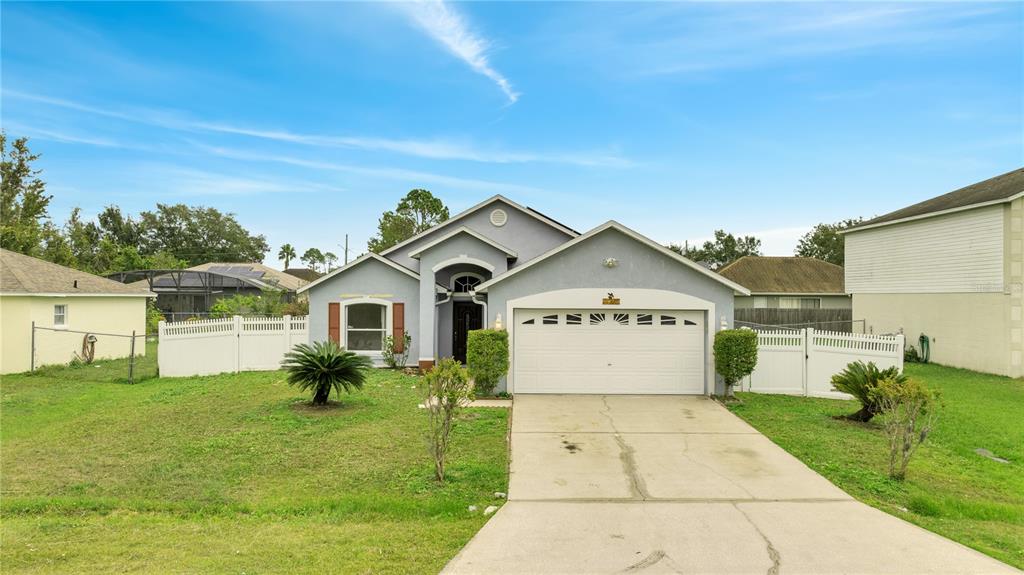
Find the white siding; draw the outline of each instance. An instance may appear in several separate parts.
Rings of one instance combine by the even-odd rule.
[[[846,259],[845,266],[846,289],[851,293],[939,293],[962,292],[1002,292],[1004,288],[1003,274],[1004,258],[1004,206],[998,205],[852,233],[845,236]]]

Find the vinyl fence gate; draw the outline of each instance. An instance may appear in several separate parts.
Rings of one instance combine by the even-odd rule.
[[[752,392],[786,394],[842,399],[849,399],[850,395],[833,390],[830,378],[854,361],[873,362],[881,369],[894,366],[903,371],[905,337],[901,334],[890,336],[824,331],[808,328],[800,330],[776,331],[758,331],[758,360],[754,371],[742,383],[742,390]]]
[[[296,343],[308,343],[308,316],[286,316],[248,317],[236,316],[228,318],[168,323],[159,322],[159,351],[158,355],[160,375],[171,377],[213,374],[246,371],[270,371],[279,369],[284,356]]]

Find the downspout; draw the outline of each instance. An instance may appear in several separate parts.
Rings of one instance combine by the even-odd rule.
[[[477,300],[477,295],[475,291],[471,291],[471,301],[481,306],[482,306],[483,327],[486,329],[489,323],[487,312],[487,302],[483,301]]]
[[[449,291],[444,292],[446,293],[446,297],[444,299],[435,301],[435,306],[439,306],[449,302],[452,298],[452,294],[453,292],[449,290]]]

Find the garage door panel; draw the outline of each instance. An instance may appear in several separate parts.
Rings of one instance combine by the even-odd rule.
[[[517,310],[514,319],[516,330],[513,342],[515,389],[516,393],[704,393],[704,339],[703,312],[690,310]]]

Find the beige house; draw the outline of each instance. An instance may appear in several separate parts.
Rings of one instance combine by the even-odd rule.
[[[80,352],[87,332],[96,338],[94,345],[96,359],[123,357],[129,354],[131,338],[104,334],[145,334],[146,300],[155,296],[143,287],[131,286],[11,251],[0,249],[0,373],[4,374],[28,371],[32,363],[33,321],[38,328],[35,334],[35,366],[68,363]],[[145,354],[145,347],[138,339],[135,349],[136,354]]]
[[[881,216],[845,232],[846,267],[846,289],[853,294],[853,316],[866,319],[866,330],[875,333],[903,332],[909,344],[921,349],[920,337],[927,337],[932,362],[1014,377],[1024,376],[1024,224],[1024,169],[1019,169]]]

